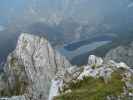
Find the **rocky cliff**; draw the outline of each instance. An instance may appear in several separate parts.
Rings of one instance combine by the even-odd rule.
[[[25,94],[27,99],[30,100],[47,100],[51,83],[51,81],[56,74],[58,72],[62,72],[65,68],[70,67],[70,63],[62,56],[52,48],[50,44],[47,40],[47,39],[41,37],[35,36],[28,34],[24,33],[19,37],[16,49],[8,56],[7,62],[4,68],[6,74],[8,86],[8,89],[12,94],[9,95],[23,95]]]
[[[113,60],[118,61],[122,61],[126,63],[130,66],[133,67],[133,42],[129,43],[128,45],[124,45],[118,46],[118,47],[111,50],[106,54],[105,59],[108,60],[112,59]]]
[[[4,72],[1,73],[0,78],[0,95],[4,97],[0,99],[1,100],[133,100],[133,71],[128,65],[123,62],[116,62],[112,60],[102,59],[101,57],[97,57],[91,54],[88,59],[88,64],[83,66],[77,67],[78,66],[73,66],[69,63],[65,57],[61,56],[58,52],[53,49],[47,39],[41,37],[35,36],[28,34],[24,33],[19,37],[16,49],[8,56],[7,61],[4,67]]]

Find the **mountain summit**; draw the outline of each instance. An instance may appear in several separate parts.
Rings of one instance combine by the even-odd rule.
[[[20,36],[15,50],[8,56],[7,61],[4,67],[4,72],[0,76],[0,95],[4,97],[2,100],[132,100],[133,96],[133,70],[124,63],[120,62],[118,63],[112,60],[107,61],[102,59],[101,57],[97,57],[91,54],[88,59],[88,64],[83,66],[72,66],[66,58],[60,55],[57,51],[52,48],[50,44],[46,38],[36,36],[25,33],[20,35]]]
[[[8,56],[7,62],[4,68],[6,73],[9,90],[9,91],[13,91],[12,93],[15,95],[20,95],[24,93],[29,94],[25,96],[31,99],[29,100],[46,100],[48,96],[50,85],[51,81],[56,74],[57,72],[61,72],[66,68],[71,66],[69,62],[62,56],[52,48],[50,44],[47,40],[48,39],[24,33],[19,37],[16,49]]]

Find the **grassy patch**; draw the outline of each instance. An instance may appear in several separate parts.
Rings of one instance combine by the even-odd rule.
[[[92,67],[94,69],[98,66],[95,64],[93,64]]]
[[[73,91],[70,93],[63,94],[63,93],[59,96],[54,98],[56,99],[53,100],[106,100],[106,97],[109,96],[116,96],[120,95],[123,91],[123,89],[124,83],[121,81],[121,77],[122,78],[120,74],[116,72],[113,72],[112,75],[111,81],[106,84],[102,78],[94,79],[96,78],[88,77],[85,78],[81,81],[76,82],[78,83],[70,83],[69,88]]]

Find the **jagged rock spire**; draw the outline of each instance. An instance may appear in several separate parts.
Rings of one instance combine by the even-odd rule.
[[[93,65],[98,66],[99,66],[103,64],[103,59],[101,57],[97,57],[94,55],[90,55],[88,59],[88,64],[91,66],[95,66]]]
[[[16,85],[14,82],[16,82],[16,80],[20,81],[22,81],[18,79],[23,79],[25,82],[29,82],[27,84],[26,93],[28,94],[28,98],[30,98],[33,100],[47,100],[48,95],[51,82],[52,78],[54,78],[56,73],[58,72],[62,72],[65,68],[67,68],[71,66],[69,62],[67,60],[51,47],[50,43],[45,38],[32,35],[26,33],[22,33],[18,40],[17,46],[15,50],[12,54],[9,55],[6,66],[5,67],[5,72],[8,73],[8,81],[10,86],[9,87],[13,88],[13,83]]]

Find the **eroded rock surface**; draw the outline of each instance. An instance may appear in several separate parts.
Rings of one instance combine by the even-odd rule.
[[[14,91],[15,87],[17,89],[15,94],[18,95],[25,93],[27,94],[27,98],[28,98],[31,100],[47,100],[51,83],[51,81],[57,72],[61,72],[66,68],[70,67],[70,63],[62,56],[52,48],[50,44],[47,40],[47,39],[41,37],[35,36],[28,34],[24,33],[19,37],[18,41],[17,46],[13,53],[11,53],[8,57],[7,62],[5,66],[5,71],[7,75],[8,79],[8,83],[9,87],[10,90]],[[19,91],[18,89],[19,87]]]
[[[47,39],[41,37],[35,36],[28,34],[24,33],[19,37],[18,42],[16,48],[8,57],[4,68],[4,72],[0,76],[0,92],[4,97],[0,99],[1,100],[52,100],[57,96],[64,95],[68,93],[70,94],[74,91],[70,88],[71,83],[73,86],[79,82],[84,81],[84,79],[88,79],[85,77],[91,77],[91,80],[100,82],[105,85],[109,83],[109,82],[115,82],[118,86],[120,85],[116,83],[120,83],[121,87],[120,86],[120,91],[113,91],[120,93],[119,96],[106,95],[107,99],[108,100],[124,100],[120,98],[126,97],[130,97],[133,98],[133,71],[128,65],[123,62],[120,61],[116,62],[114,60],[108,59],[103,59],[94,55],[90,55],[88,59],[88,64],[83,66],[78,67],[76,66],[72,66],[66,58],[62,56],[56,51],[53,49]],[[112,77],[114,78],[113,81],[112,81]],[[130,50],[130,54],[131,56],[131,52]],[[108,85],[112,86],[111,84]]]
[[[119,95],[114,95],[113,92],[111,92],[112,90],[109,90],[110,93],[107,96],[107,91],[105,92],[104,90],[100,90],[102,95],[102,92],[106,94],[104,98],[106,98],[106,100],[133,100],[129,98],[133,98],[133,91],[132,93],[133,85],[133,70],[129,67],[123,62],[116,62],[112,60],[106,61],[108,60],[104,60],[100,57],[96,57],[95,55],[90,55],[88,59],[88,64],[85,66],[80,67],[82,68],[75,67],[74,69],[73,67],[66,69],[69,71],[66,71],[67,75],[69,75],[69,77],[68,79],[64,73],[64,77],[62,77],[58,79],[56,79],[56,81],[60,80],[61,84],[60,86],[58,85],[57,84],[58,89],[56,88],[57,95],[55,96],[54,94],[53,98],[56,98],[53,100],[68,100],[66,99],[67,98],[74,100],[81,100],[75,97],[77,96],[81,97],[81,96],[78,95],[78,92],[76,96],[76,91],[77,91],[81,92],[83,91],[87,91],[86,88],[82,88],[81,90],[81,87],[85,87],[81,85],[83,85],[87,86],[89,83],[89,80],[88,83],[84,83],[82,82],[87,82],[88,79],[92,79],[90,82],[93,80],[95,82],[100,82],[98,86],[99,89],[99,85],[104,84],[107,90],[109,89],[109,87],[111,87],[113,88],[115,93],[119,93]],[[93,88],[93,90],[97,91],[97,84],[96,86],[90,88],[90,89]],[[120,86],[118,90],[112,87],[117,86],[116,85]],[[89,93],[93,92],[88,90],[88,94]],[[67,82],[63,81],[67,79]],[[93,83],[89,85],[91,86],[91,85],[93,86]],[[79,74],[74,74],[77,72]],[[108,84],[110,84],[110,86],[108,87]],[[86,97],[82,97],[82,98],[88,98]],[[67,97],[65,99],[65,95]],[[98,100],[102,100],[104,99],[100,99]],[[75,96],[71,96],[74,95],[75,93]],[[87,99],[90,100],[92,100],[91,99]],[[78,86],[73,86],[76,85]],[[52,100],[54,99],[49,99]],[[56,87],[55,85],[54,87]],[[89,94],[88,97],[89,98]],[[73,72],[75,73],[72,73]],[[113,84],[114,83],[116,84]]]
[[[120,46],[111,50],[106,54],[105,59],[108,60],[112,60],[116,61],[121,62],[121,61],[126,63],[128,66],[133,67],[133,42],[131,42],[131,43],[125,46]]]

